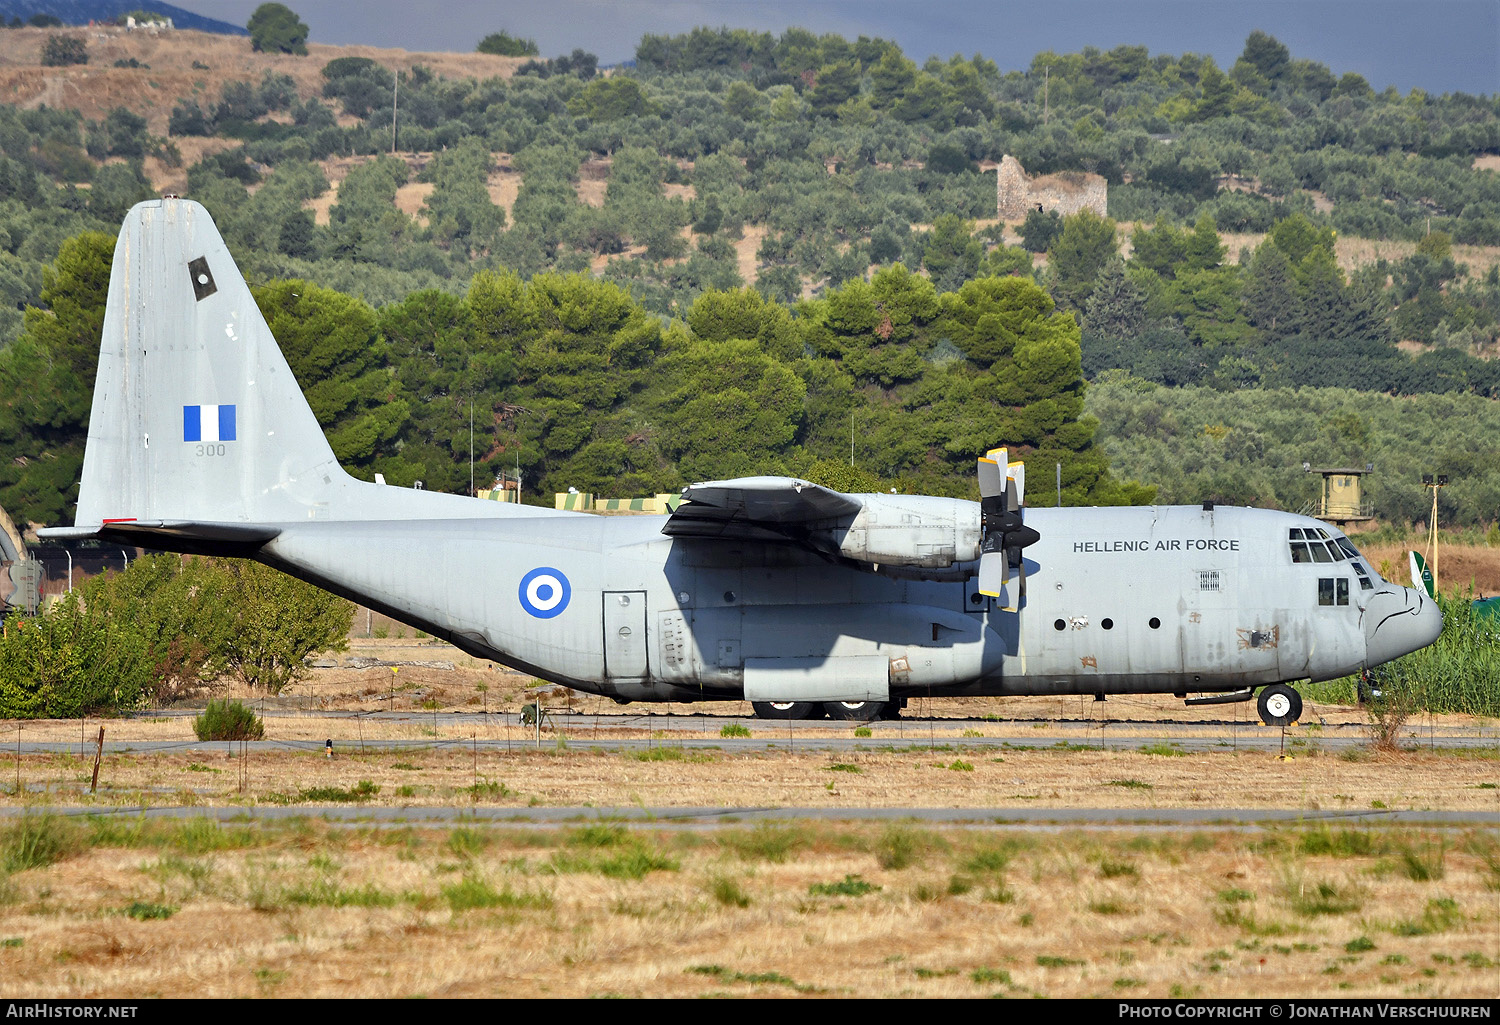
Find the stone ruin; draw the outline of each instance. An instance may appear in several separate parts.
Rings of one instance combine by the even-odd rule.
[[[1031,210],[1055,211],[1062,217],[1087,209],[1102,217],[1107,217],[1107,181],[1102,175],[1078,171],[1068,171],[1032,178],[1028,176],[1019,161],[1007,154],[1002,159],[997,170],[997,217],[1004,221],[1023,220]]]

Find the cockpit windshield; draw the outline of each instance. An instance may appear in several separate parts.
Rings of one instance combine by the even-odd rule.
[[[1293,564],[1310,563],[1335,563],[1347,561],[1359,581],[1361,590],[1371,590],[1374,585],[1364,559],[1349,540],[1336,532],[1322,527],[1292,527],[1289,531],[1289,548]]]

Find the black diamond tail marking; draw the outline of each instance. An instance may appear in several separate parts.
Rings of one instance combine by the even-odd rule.
[[[193,260],[189,263],[190,277],[196,300],[200,301],[215,293],[217,288],[205,257],[200,257]]]

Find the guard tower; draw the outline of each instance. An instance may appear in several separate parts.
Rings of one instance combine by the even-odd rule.
[[[1373,471],[1373,464],[1368,464],[1363,468],[1346,467],[1316,468],[1304,463],[1304,470],[1321,474],[1323,479],[1317,510],[1312,514],[1317,518],[1342,527],[1347,524],[1363,522],[1374,519],[1373,503],[1362,498],[1361,475]]]

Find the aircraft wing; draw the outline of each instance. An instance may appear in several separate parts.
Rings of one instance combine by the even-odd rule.
[[[951,498],[874,493],[848,495],[795,478],[760,476],[691,485],[683,490],[683,499],[662,530],[672,537],[791,543],[829,557],[890,574],[937,580],[965,579],[973,574],[980,552],[981,525],[978,504]]]
[[[695,484],[683,489],[683,500],[662,530],[673,537],[705,537],[762,540],[803,540],[811,526],[854,516],[864,507],[859,497],[846,495],[799,479],[773,476],[758,476]]]

